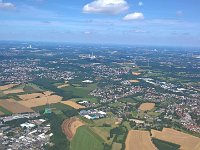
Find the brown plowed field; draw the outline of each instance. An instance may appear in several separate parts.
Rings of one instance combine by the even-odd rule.
[[[160,131],[155,130],[151,130],[152,136],[153,137],[161,140],[166,141],[173,143],[175,143],[181,146],[180,149],[183,150],[200,150],[200,138],[184,133],[173,129],[168,128],[164,128],[162,132]]]
[[[1,100],[0,102],[0,106],[4,108],[13,113],[22,113],[31,112],[35,112],[33,110],[20,104],[16,101],[11,99],[6,99],[8,100]]]
[[[75,134],[77,129],[85,124],[83,123],[78,119],[76,118],[70,118],[72,119],[68,119],[64,120],[64,121],[61,126],[62,128],[63,133],[66,135],[67,139],[72,140],[72,139]]]
[[[126,141],[126,150],[157,150],[157,149],[154,144],[153,144],[151,140],[150,133],[147,131],[132,130],[130,131],[129,131]]]

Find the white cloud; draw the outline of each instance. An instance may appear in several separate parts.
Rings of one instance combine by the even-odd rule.
[[[15,8],[15,5],[12,3],[7,2],[3,2],[3,0],[0,0],[0,10],[3,9],[11,9]]]
[[[95,13],[112,14],[118,14],[124,11],[128,10],[129,7],[127,2],[124,0],[96,0],[92,2],[87,4],[83,7],[83,12],[86,13]]]
[[[136,13],[131,13],[126,15],[126,16],[122,19],[127,21],[132,20],[143,20],[144,18],[144,17],[143,13],[135,12]]]
[[[143,2],[141,0],[138,4],[138,6],[143,6]]]
[[[90,31],[86,31],[85,30],[84,34],[88,35],[92,33]]]

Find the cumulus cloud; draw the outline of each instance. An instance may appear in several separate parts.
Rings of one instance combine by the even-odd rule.
[[[144,17],[143,13],[135,12],[136,13],[131,13],[126,15],[126,16],[122,19],[126,21],[133,20],[143,20],[144,18]]]
[[[112,14],[118,14],[124,11],[128,10],[129,7],[127,2],[124,0],[96,0],[92,2],[87,4],[83,7],[83,12],[86,13],[95,13]]]
[[[3,0],[0,0],[0,10],[3,9],[11,9],[15,8],[15,5],[12,3],[7,2],[3,2]]]

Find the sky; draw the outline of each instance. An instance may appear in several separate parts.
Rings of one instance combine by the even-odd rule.
[[[36,41],[42,41],[76,43],[89,43],[112,44],[145,45],[149,45],[184,46],[200,46],[200,0],[0,0],[0,40]]]

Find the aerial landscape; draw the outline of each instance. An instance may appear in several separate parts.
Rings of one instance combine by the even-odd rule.
[[[166,2],[131,1],[119,0],[81,0],[67,2],[63,0],[59,4],[52,0],[20,0],[0,1],[0,125],[0,150],[200,150],[200,16],[196,15],[200,3],[196,1],[196,6],[185,0],[181,2],[178,0]],[[169,7],[162,10],[151,10],[165,5]],[[166,11],[173,11],[173,13],[166,13]]]

